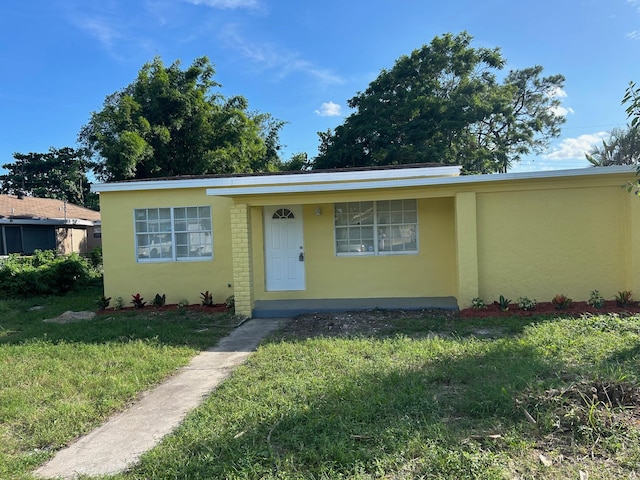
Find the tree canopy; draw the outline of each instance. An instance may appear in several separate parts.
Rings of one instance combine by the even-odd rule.
[[[627,106],[626,107],[627,118],[630,119],[630,130],[637,130],[640,126],[640,89],[636,86],[635,82],[630,82],[626,90],[622,100],[622,104]],[[638,166],[636,169],[636,180],[629,182],[628,187],[629,192],[633,192],[635,195],[640,196],[640,180],[637,179],[640,174],[640,162],[638,162]]]
[[[1,188],[2,193],[16,194],[21,193],[40,198],[50,198],[62,200],[96,210],[98,209],[98,195],[90,192],[90,183],[87,176],[88,168],[85,152],[67,147],[58,149],[51,147],[47,153],[13,153],[15,162],[2,165],[2,168],[7,170],[6,174],[0,176]]]
[[[626,112],[628,117],[631,121],[631,126],[636,127],[640,122],[640,88],[636,86],[635,82],[630,82],[627,88],[623,97],[622,104],[627,104]]]
[[[177,175],[265,171],[278,168],[279,131],[284,124],[268,115],[248,111],[248,101],[240,95],[226,98],[214,90],[221,86],[213,80],[215,70],[207,57],[198,58],[184,71],[177,60],[167,68],[157,56],[153,61],[144,65],[133,83],[106,98],[101,111],[92,113],[89,121],[79,133],[79,142],[87,148],[94,160],[93,168],[99,178],[106,181],[160,177]]]
[[[542,77],[542,67],[538,66],[512,71],[499,83],[497,74],[506,64],[498,48],[471,48],[472,36],[464,32],[458,35],[446,34],[406,56],[401,56],[390,70],[384,69],[364,92],[360,92],[348,101],[349,108],[356,109],[339,127],[320,133],[319,153],[313,164],[314,168],[356,167],[431,162],[462,165],[466,173],[504,172],[523,155],[544,150],[551,139],[559,135],[564,118],[560,113],[558,96],[565,79],[562,75]]]
[[[592,148],[590,152],[585,154],[586,158],[593,166],[628,165],[640,164],[640,130],[638,126],[630,126],[623,128],[614,128],[609,134],[609,138],[602,141],[602,145],[597,145]]]

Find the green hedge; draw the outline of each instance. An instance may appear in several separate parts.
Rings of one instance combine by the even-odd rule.
[[[20,256],[16,254],[11,255],[0,265],[0,295],[5,297],[12,296],[26,297],[36,295],[61,295],[75,288],[88,285],[100,277],[97,271],[87,260],[76,253],[64,255],[58,254],[54,251],[42,251],[36,250],[32,256]]]

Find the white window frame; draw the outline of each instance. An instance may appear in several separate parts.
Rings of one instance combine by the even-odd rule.
[[[189,206],[175,207],[154,207],[134,209],[133,213],[134,229],[135,258],[137,263],[183,262],[212,261],[213,257],[213,234],[212,209],[210,205]],[[155,228],[142,231],[138,231],[138,226],[145,223]],[[158,241],[146,242],[142,244],[141,239],[146,236],[150,238],[156,236]],[[158,211],[158,218],[150,219],[148,214],[153,211]],[[198,255],[189,255],[195,248],[203,252]],[[189,209],[196,209],[196,215],[189,217]],[[185,223],[186,227],[178,231],[179,223]],[[201,227],[203,222],[208,223],[209,229]],[[139,212],[144,212],[144,218],[139,218]],[[189,228],[193,225],[199,226],[198,230]],[[208,214],[201,211],[208,208]],[[164,218],[159,218],[164,210]],[[184,215],[180,214],[180,210],[184,210]],[[184,251],[180,255],[180,250]]]
[[[335,255],[339,257],[364,256],[413,255],[419,254],[418,219],[418,202],[414,199],[396,200],[365,201],[357,202],[343,202],[334,204],[334,247]],[[338,231],[343,230],[347,232],[347,237],[350,228],[363,228],[361,224],[338,224],[339,214],[349,214],[350,206],[358,206],[351,212],[362,213],[362,204],[372,204],[372,222],[364,224],[364,228],[372,228],[371,245],[345,243],[343,248],[339,248],[339,242],[343,241],[345,237],[339,238]],[[411,235],[414,239],[415,249],[395,250],[384,248],[384,242],[392,239],[386,239],[385,230],[389,231],[394,228],[405,229],[412,229]],[[382,216],[387,212],[383,205],[402,201],[402,208],[393,212],[401,213],[403,218],[400,222],[383,221]],[[415,203],[415,209],[406,209],[404,203],[409,201]],[[337,211],[346,207],[348,212]]]

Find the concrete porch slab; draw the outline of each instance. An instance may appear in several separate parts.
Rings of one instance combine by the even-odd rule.
[[[256,300],[251,318],[274,318],[291,317],[299,314],[329,312],[342,312],[377,309],[388,310],[414,310],[435,309],[458,310],[458,305],[455,297],[409,297],[405,298],[369,298],[347,299],[306,299],[284,300]]]

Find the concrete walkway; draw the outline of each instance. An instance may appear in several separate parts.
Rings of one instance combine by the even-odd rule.
[[[208,394],[254,351],[262,339],[284,323],[286,319],[256,319],[246,322],[220,341],[217,346],[196,356],[189,365],[181,369],[173,376],[150,392],[145,393],[141,399],[127,410],[111,418],[105,424],[59,452],[47,463],[35,471],[34,475],[44,478],[59,478],[70,479],[82,475],[109,475],[118,473],[137,463],[141,455],[152,448],[167,434],[179,425],[189,411],[199,405],[204,398]]]

